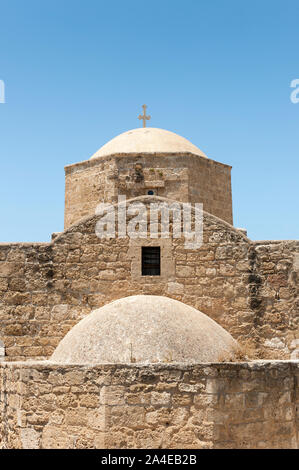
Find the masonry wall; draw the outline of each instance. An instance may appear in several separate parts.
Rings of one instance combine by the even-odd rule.
[[[279,350],[283,353],[290,351],[292,359],[299,359],[299,242],[293,241],[261,241],[252,243],[252,248],[249,256],[251,272],[249,278],[249,300],[251,308],[254,313],[254,322],[259,340],[267,348]]]
[[[174,154],[163,154],[137,155],[117,155],[90,160],[67,166],[65,170],[65,229],[85,216],[94,214],[96,206],[102,202],[117,202],[118,194],[131,198],[146,195],[149,190],[153,190],[156,195],[184,202],[203,203],[204,210],[232,224],[231,167],[209,159],[189,154],[178,155]]]
[[[256,363],[205,364],[188,366],[179,364],[81,366],[66,366],[47,363],[8,363],[0,365],[0,424],[0,447],[5,448],[231,448],[298,448],[298,422],[296,418],[296,409],[299,405],[299,364],[295,362],[260,362]]]
[[[21,381],[22,372],[19,367],[7,368],[0,363],[0,449],[8,448],[8,439],[10,448],[21,448],[22,446],[20,430],[21,423],[20,419],[21,415],[20,411],[22,404],[22,379]]]
[[[81,319],[95,309],[115,299],[138,294],[164,295],[181,301],[209,315],[249,349],[250,357],[271,358],[296,358],[298,354],[298,242],[252,243],[242,234],[224,222],[205,213],[204,223],[203,246],[197,250],[189,250],[184,248],[184,239],[154,239],[132,240],[126,238],[101,240],[95,234],[96,218],[88,218],[76,225],[48,244],[0,244],[0,339],[4,342],[7,360],[22,360],[28,358],[48,358],[65,334]],[[160,245],[162,252],[161,276],[141,276],[141,249],[143,245]]]

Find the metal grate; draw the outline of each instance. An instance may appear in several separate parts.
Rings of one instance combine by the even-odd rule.
[[[142,275],[144,276],[148,275],[149,276],[160,275],[160,247],[155,246],[157,247],[142,247]]]

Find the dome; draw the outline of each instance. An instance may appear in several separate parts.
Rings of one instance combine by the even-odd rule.
[[[90,159],[116,154],[145,153],[181,153],[188,152],[206,158],[206,155],[198,148],[186,139],[172,132],[157,128],[137,128],[121,134],[111,140],[98,150]]]
[[[51,360],[57,363],[71,364],[110,363],[127,363],[181,362],[185,363],[204,362],[214,362],[232,359],[237,348],[237,344],[230,334],[214,321],[196,309],[176,300],[161,296],[143,295],[136,295],[114,301],[92,312],[71,329],[61,341],[52,355]]]

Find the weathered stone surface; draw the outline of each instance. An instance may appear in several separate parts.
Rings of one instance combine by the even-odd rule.
[[[85,364],[120,363],[140,362],[144,363],[167,362],[184,362],[188,363],[217,361],[225,359],[232,360],[238,352],[238,344],[224,329],[208,317],[197,310],[178,301],[161,296],[139,295],[124,298],[113,302],[93,312],[77,324],[60,343],[50,359],[63,364]]]
[[[0,243],[0,448],[152,448],[298,448],[299,375],[298,362],[269,362],[223,363],[228,356],[210,358],[205,353],[221,350],[221,336],[215,339],[215,328],[209,331],[207,320],[202,331],[195,330],[192,313],[197,309],[216,321],[244,346],[240,358],[299,359],[299,304],[298,299],[299,245],[297,241],[272,241],[252,242],[246,236],[246,231],[232,228],[231,167],[211,160],[189,142],[167,131],[139,129],[117,138],[105,146],[90,160],[66,167],[65,232],[53,235],[51,243]],[[146,323],[135,317],[136,309],[129,312],[130,322],[125,322],[126,311],[114,312],[113,324],[106,322],[102,335],[114,334],[114,345],[105,340],[106,356],[96,357],[103,362],[126,361],[135,364],[83,366],[49,363],[4,363],[11,360],[49,358],[63,337],[81,320],[92,321],[90,312],[118,299],[134,295],[162,299],[167,304],[182,301],[185,305],[178,318],[176,309],[168,312],[164,320],[145,309]],[[173,216],[170,217],[170,235],[167,239],[159,221],[159,239],[148,236],[151,203],[174,202],[203,203],[203,244],[199,250],[186,249],[184,237],[172,237]],[[116,204],[119,194],[145,205],[143,235],[147,238],[97,238],[95,228],[98,220],[94,210],[100,201]],[[141,247],[155,245],[161,249],[161,276],[143,276],[141,270]],[[220,364],[190,364],[195,357],[199,360],[218,359]],[[101,334],[91,331],[89,337],[101,343]],[[161,363],[136,365],[139,359]],[[187,360],[189,364],[174,364],[178,360]],[[202,356],[196,355],[198,345]],[[83,349],[88,343],[81,341]]]
[[[245,344],[249,357],[270,358],[298,357],[298,348],[291,346],[298,338],[298,267],[297,258],[299,243],[294,241],[278,242],[252,242],[232,227],[210,215],[204,214],[204,242],[200,250],[185,250],[184,239],[158,239],[161,244],[163,273],[159,278],[140,276],[140,255],[142,244],[154,244],[151,238],[132,244],[128,238],[121,239],[101,240],[94,235],[96,217],[85,220],[55,238],[51,244],[9,244],[1,247],[2,265],[6,266],[0,277],[0,339],[6,344],[6,353],[9,360],[36,357],[48,358],[68,331],[91,311],[119,298],[137,294],[166,296],[183,302],[203,312],[216,321],[238,341]],[[143,202],[149,207],[151,200],[144,198]],[[274,264],[269,272],[269,263]],[[277,348],[282,343],[286,346]]]
[[[299,396],[298,390],[299,362],[259,361],[251,363],[180,364],[65,366],[48,362],[32,363],[0,363],[0,395],[6,397],[0,401],[0,448],[154,448],[158,447],[167,448],[298,448],[298,417],[296,413]]]
[[[65,229],[84,217],[93,214],[99,202],[116,202],[118,194],[124,195],[129,199],[147,194],[148,189],[154,190],[155,195],[185,202],[203,203],[205,210],[232,224],[231,167],[207,158],[200,150],[185,139],[168,131],[147,128],[145,134],[143,129],[137,129],[116,137],[118,150],[107,156],[106,151],[112,151],[111,144],[116,151],[114,139],[100,150],[105,149],[105,156],[97,154],[89,160],[67,166],[65,170],[65,186],[66,190],[65,205]],[[128,145],[121,149],[118,141],[124,137]],[[138,152],[137,147],[144,149]]]

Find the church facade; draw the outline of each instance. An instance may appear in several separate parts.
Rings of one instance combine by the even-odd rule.
[[[231,181],[231,167],[208,158],[203,152],[184,138],[166,130],[144,127],[126,132],[107,143],[89,159],[65,168],[65,230],[54,234],[50,243],[16,243],[0,245],[0,415],[0,445],[4,448],[150,447],[239,448],[298,447],[298,425],[296,410],[299,400],[298,384],[299,374],[298,295],[299,241],[251,241],[244,230],[233,227]],[[184,233],[181,237],[174,236],[174,214],[169,215],[170,236],[163,236],[161,214],[158,218],[158,237],[120,235],[117,220],[114,236],[99,237],[96,232],[99,202],[116,209],[120,195],[123,199],[129,221],[133,219],[132,205],[145,207],[146,225],[150,225],[150,212],[153,204],[171,205],[202,204],[202,243],[198,249],[186,248]],[[95,321],[93,329],[88,330],[87,322]],[[199,331],[193,342],[192,332]]]

